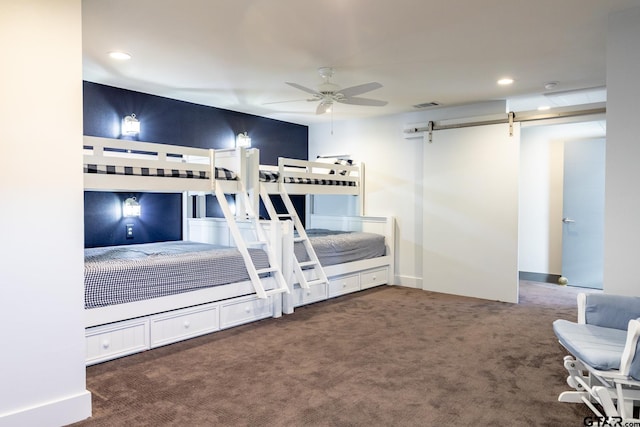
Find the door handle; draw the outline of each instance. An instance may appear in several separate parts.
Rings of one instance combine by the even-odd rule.
[[[564,217],[562,220],[563,223],[573,223],[576,221],[567,217]]]

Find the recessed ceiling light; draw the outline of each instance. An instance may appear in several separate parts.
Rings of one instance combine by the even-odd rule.
[[[545,89],[549,90],[552,89],[556,88],[558,86],[558,82],[552,81],[553,82],[549,82],[544,85]]]
[[[502,78],[496,82],[498,83],[496,84],[503,85],[508,85],[513,84],[514,80],[511,78]]]
[[[131,55],[125,52],[117,51],[111,51],[113,52],[109,52],[109,56],[113,59],[120,60],[127,60],[131,59]]]

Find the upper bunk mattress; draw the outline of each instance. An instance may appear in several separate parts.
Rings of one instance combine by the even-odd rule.
[[[243,258],[236,248],[185,241],[174,241],[120,246],[113,246],[85,249],[85,305],[87,309],[148,299],[180,293],[203,288],[248,280],[249,278]],[[248,249],[257,269],[269,267],[267,254],[262,249]]]
[[[284,177],[283,181],[286,183],[301,184],[326,185],[345,186],[356,186],[356,181],[347,181],[339,179],[340,174],[333,174],[330,176],[338,178],[336,179],[322,179],[298,177]],[[272,171],[260,170],[259,173],[259,179],[263,182],[277,182],[279,178],[279,172]]]
[[[385,236],[367,232],[350,232],[321,229],[309,229],[306,232],[322,266],[326,266],[361,260],[384,256],[386,253]],[[302,242],[297,242],[294,246],[295,255],[299,262],[307,261],[308,257]]]
[[[176,169],[154,168],[131,166],[109,165],[84,164],[84,173],[95,174],[138,176],[167,177],[174,178],[201,179],[209,179],[209,173],[205,171],[197,171],[185,169]],[[215,179],[220,180],[237,180],[237,174],[229,169],[219,167],[215,167]]]

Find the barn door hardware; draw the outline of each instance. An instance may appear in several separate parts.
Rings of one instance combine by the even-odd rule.
[[[512,137],[513,137],[513,126],[515,115],[515,113],[514,112],[510,112],[508,113],[509,131],[509,136]]]

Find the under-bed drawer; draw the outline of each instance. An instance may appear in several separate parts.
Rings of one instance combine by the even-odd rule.
[[[365,289],[376,286],[388,283],[388,267],[384,267],[365,271],[361,273],[361,289]]]
[[[151,347],[157,347],[215,331],[219,329],[219,313],[217,304],[208,304],[199,306],[183,309],[157,315],[152,317],[150,321],[151,341]]]
[[[272,297],[261,299],[254,296],[249,296],[230,300],[221,304],[220,309],[220,328],[222,329],[246,323],[263,318],[271,317],[273,313],[273,306]]]
[[[353,275],[343,276],[341,277],[330,279],[329,284],[329,297],[332,297],[353,292],[360,290],[360,283],[358,273]]]
[[[292,292],[294,308],[295,307],[327,299],[327,286],[326,282],[321,284],[314,285],[307,289],[297,287],[296,286]]]
[[[107,325],[88,328],[85,333],[86,339],[86,364],[90,365],[108,360],[142,351],[149,349],[149,325],[147,319],[136,319],[138,320],[125,321]]]

